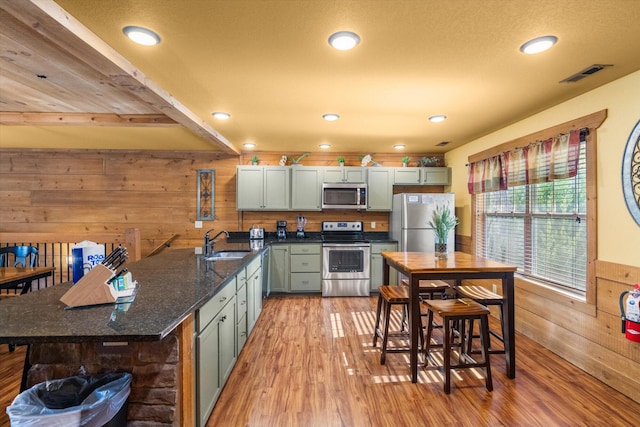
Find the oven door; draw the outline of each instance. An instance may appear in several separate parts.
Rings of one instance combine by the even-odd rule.
[[[370,248],[369,244],[363,243],[323,243],[323,267],[322,271],[324,280],[335,279],[370,279]]]

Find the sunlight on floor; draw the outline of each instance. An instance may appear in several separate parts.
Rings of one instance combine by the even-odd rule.
[[[342,324],[341,317],[339,313],[331,313],[330,315],[330,319],[331,321],[333,338],[337,338],[344,337],[344,332]]]

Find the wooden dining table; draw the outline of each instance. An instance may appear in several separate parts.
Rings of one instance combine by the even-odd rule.
[[[21,294],[24,294],[31,289],[31,283],[35,280],[53,275],[55,268],[50,266],[48,267],[4,267],[0,268],[0,289],[15,289],[17,285],[24,283],[24,286],[22,287]]]
[[[383,252],[383,276],[389,284],[391,268],[408,277],[410,290],[409,311],[410,361],[411,381],[416,384],[418,375],[418,367],[419,333],[422,333],[422,324],[420,312],[419,285],[420,280],[435,280],[454,281],[457,286],[464,280],[473,279],[498,279],[502,282],[504,324],[505,324],[504,342],[506,362],[506,373],[509,378],[515,378],[515,334],[514,311],[514,274],[517,268],[516,266],[500,263],[463,252],[456,252],[448,254],[448,260],[437,260],[434,254],[418,252]]]

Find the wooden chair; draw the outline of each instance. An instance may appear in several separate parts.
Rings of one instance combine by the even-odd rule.
[[[425,346],[425,360],[428,365],[431,347],[431,340],[433,329],[433,317],[435,312],[442,318],[443,328],[443,364],[445,380],[444,385],[445,394],[450,394],[451,384],[451,370],[456,368],[460,369],[480,367],[485,367],[485,382],[487,390],[492,391],[492,381],[488,349],[489,335],[488,316],[490,312],[488,308],[470,299],[449,299],[447,300],[426,300],[422,303],[427,307],[428,318],[426,338],[424,338]],[[482,348],[481,352],[483,361],[476,361],[464,353],[465,343],[464,333],[460,335],[458,364],[451,364],[451,351],[455,344],[451,341],[452,326],[454,322],[459,322],[462,326],[461,330],[464,330],[464,323],[470,319],[478,319],[480,323],[480,332]]]
[[[457,293],[462,297],[471,299],[485,306],[498,306],[499,310],[501,327],[501,333],[498,333],[490,328],[488,332],[503,343],[503,349],[493,349],[489,341],[489,354],[504,354],[504,333],[505,327],[503,317],[503,312],[504,298],[500,295],[489,290],[484,287],[475,285],[464,285],[456,288]],[[478,351],[472,351],[473,338],[479,338],[479,335],[473,333],[474,327],[474,319],[469,322],[468,328],[467,353],[473,353],[477,355]]]
[[[386,364],[386,352],[407,352],[411,349],[405,347],[388,349],[387,346],[389,337],[409,337],[409,333],[403,330],[396,332],[389,332],[389,327],[392,305],[403,305],[403,309],[408,309],[409,299],[408,287],[404,286],[391,286],[383,285],[378,287],[379,292],[376,316],[373,337],[373,347],[376,347],[378,337],[382,338],[380,364]],[[383,321],[382,329],[380,325],[381,316]],[[422,333],[419,334],[420,341],[422,341]]]

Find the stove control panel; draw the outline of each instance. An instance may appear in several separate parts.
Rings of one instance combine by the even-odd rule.
[[[333,231],[356,232],[363,232],[363,221],[323,221],[322,224],[322,231]]]

